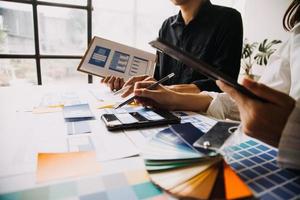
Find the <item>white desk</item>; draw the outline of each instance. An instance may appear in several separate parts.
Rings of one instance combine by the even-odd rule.
[[[49,87],[45,86],[0,88],[0,182],[0,193],[26,189],[36,186],[35,177],[37,152],[68,152],[68,139],[76,137],[91,137],[97,144],[98,152],[106,152],[115,148],[123,148],[118,144],[130,143],[132,148],[126,150],[132,153],[138,150],[122,132],[123,136],[109,133],[99,119],[101,110],[95,108],[99,103],[95,97],[90,92],[90,90],[106,90],[99,84],[94,85]],[[68,136],[66,126],[61,112],[41,114],[33,114],[30,110],[35,106],[39,105],[43,96],[48,93],[68,92],[72,91],[77,93],[81,101],[87,101],[97,120],[90,121],[92,133],[88,134]],[[102,163],[102,173],[111,173],[133,168],[138,168],[143,167],[143,161],[138,157],[124,159],[106,162]],[[106,140],[118,141],[115,145],[107,147],[105,143]],[[111,154],[115,153],[112,150]]]
[[[114,133],[110,133],[99,118],[102,110],[96,109],[100,103],[90,91],[101,91],[98,96],[111,97],[111,93],[107,93],[108,89],[98,84],[93,85],[75,86],[65,86],[53,87],[41,86],[18,88],[0,88],[0,150],[0,193],[4,193],[32,188],[41,185],[36,183],[36,175],[37,154],[40,152],[69,152],[68,141],[71,138],[84,137],[90,137],[95,147],[96,152],[103,157],[107,156],[111,156],[118,153],[113,151],[114,149],[133,154],[138,154],[138,148],[130,141],[143,139],[139,131],[126,131],[127,135],[122,132]],[[76,92],[79,98],[83,102],[88,102],[92,111],[97,119],[89,122],[91,126],[92,133],[71,136],[67,134],[66,124],[64,120],[62,112],[58,112],[41,114],[34,114],[31,112],[32,108],[40,104],[41,100],[45,95],[50,93],[57,94],[66,92]],[[144,165],[141,157],[133,157],[124,159],[102,162],[102,167],[101,174],[115,173],[133,169],[141,169]],[[154,131],[158,129],[150,129]]]

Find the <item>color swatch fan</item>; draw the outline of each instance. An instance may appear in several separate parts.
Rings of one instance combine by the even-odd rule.
[[[151,136],[147,144],[142,151],[142,156],[153,183],[168,192],[177,197],[204,199],[212,198],[233,199],[252,196],[252,193],[239,177],[224,163],[222,157],[218,154],[216,152],[194,147],[191,145],[204,134],[204,133],[189,123],[173,125]],[[235,192],[234,187],[239,187],[239,193]]]
[[[199,148],[194,148],[191,144],[204,134],[203,132],[198,129],[190,123],[185,123],[183,124],[179,124],[171,125],[170,127],[152,135],[151,137],[141,151],[141,156],[143,157],[146,167],[147,171],[155,171],[171,169],[186,167],[188,167],[202,163],[213,163],[220,158],[216,152]]]

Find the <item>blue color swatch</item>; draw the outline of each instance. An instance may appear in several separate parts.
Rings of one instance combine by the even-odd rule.
[[[227,160],[231,166],[237,173],[246,183],[250,187],[254,194],[256,198],[261,199],[280,199],[284,200],[291,199],[300,199],[300,176],[299,172],[278,168],[276,161],[277,153],[277,149],[268,146],[258,141],[250,140],[234,146],[227,147],[225,150],[228,156]]]

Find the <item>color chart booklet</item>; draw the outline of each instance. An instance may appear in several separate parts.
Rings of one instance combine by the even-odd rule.
[[[152,76],[154,72],[155,63],[156,55],[148,52],[125,45],[99,37],[94,37],[89,46],[77,69],[79,71],[98,76],[102,77],[111,76],[116,76],[124,79],[126,82],[130,77],[140,75],[147,75]]]

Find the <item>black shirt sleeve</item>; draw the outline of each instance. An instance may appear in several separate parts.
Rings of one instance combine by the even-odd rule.
[[[154,79],[159,80],[161,77],[161,71],[160,73],[161,69],[160,63],[161,61],[161,53],[157,51],[156,52],[156,64],[154,74]],[[162,38],[163,32],[163,31],[166,27],[166,25],[165,25],[167,20],[165,20],[162,25],[159,31],[158,37],[161,38]]]
[[[157,50],[156,55],[156,62],[154,74],[154,79],[159,80],[160,78],[160,54]]]
[[[222,21],[219,28],[218,32],[218,36],[216,37],[215,54],[213,62],[213,65],[222,72],[228,75],[232,78],[237,80],[239,74],[240,68],[241,57],[243,38],[243,28],[241,16],[237,11],[232,12],[230,16],[224,16],[227,22]],[[198,80],[191,83],[196,85],[202,91],[217,91],[222,92],[218,87],[214,81],[207,78],[207,79]]]

